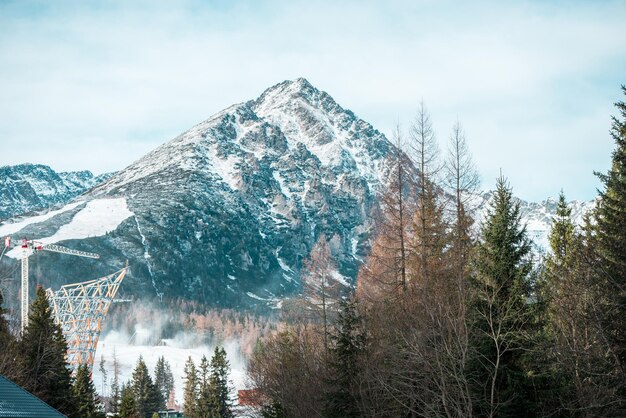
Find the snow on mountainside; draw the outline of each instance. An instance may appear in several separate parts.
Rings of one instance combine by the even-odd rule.
[[[14,219],[0,226],[1,234],[60,242],[77,249],[100,253],[99,261],[41,253],[32,259],[36,266],[32,280],[54,288],[71,281],[100,277],[118,269],[128,260],[131,268],[123,286],[123,293],[137,298],[159,296],[194,299],[209,306],[241,308],[277,306],[282,298],[300,290],[299,271],[315,242],[322,234],[328,237],[339,268],[334,277],[345,284],[356,278],[357,272],[368,251],[371,215],[388,174],[388,157],[394,147],[380,132],[303,79],[280,83],[266,90],[257,99],[231,106],[159,147],[62,208],[35,217]],[[544,248],[556,202],[549,200],[540,204],[521,202],[522,212],[532,238]],[[577,217],[592,204],[573,203]],[[482,196],[483,208],[491,195],[487,193]]]
[[[108,179],[112,174],[105,174],[95,177],[90,171],[64,172],[57,173],[49,167],[44,165],[22,164],[21,165],[0,167],[0,220],[8,218],[35,210],[68,202],[72,199],[99,183]]]
[[[58,210],[53,212],[56,215],[74,209],[81,204],[81,209],[74,215],[69,223],[63,225],[52,235],[45,237],[38,237],[37,240],[43,244],[54,244],[62,241],[86,239],[92,237],[102,236],[114,230],[126,219],[134,215],[127,209],[125,198],[116,198],[114,199],[97,199],[91,200],[83,204],[83,202],[77,202],[71,203]],[[24,221],[11,224],[5,224],[0,226],[0,236],[10,235],[12,231],[21,230],[26,223],[32,223],[29,218]],[[9,251],[6,255],[13,258],[20,258],[22,249],[19,246]]]
[[[102,261],[96,264],[77,258],[59,268],[49,257],[37,256],[49,282],[57,286],[71,277],[108,273],[128,259],[132,269],[125,282],[125,289],[137,296],[163,294],[197,299],[214,306],[245,307],[274,304],[281,297],[299,289],[298,271],[318,237],[323,234],[330,238],[333,251],[339,261],[338,278],[355,278],[369,238],[368,216],[376,203],[376,194],[387,169],[386,158],[392,146],[382,134],[303,79],[273,85],[255,100],[231,106],[156,149],[81,197],[82,204],[39,222],[29,224],[13,234],[37,238],[59,236],[62,229],[81,213],[92,199],[124,199],[131,216],[123,220],[114,231],[80,240],[73,237],[67,245],[100,253]]]
[[[383,169],[383,162],[391,146],[385,137],[366,122],[356,118],[353,113],[340,107],[328,94],[317,90],[304,79],[281,83],[265,91],[257,100],[232,106],[217,114],[148,154],[96,189],[93,193],[99,194],[125,190],[124,185],[173,169],[185,171],[201,171],[215,176],[233,190],[242,190],[242,176],[250,164],[261,164],[269,160],[273,175],[282,180],[281,171],[293,168],[290,160],[308,162],[309,166],[321,166],[335,174],[327,180],[335,180],[336,174],[342,172],[353,173],[365,178],[370,189],[377,185]],[[280,190],[285,197],[291,193],[288,187]]]

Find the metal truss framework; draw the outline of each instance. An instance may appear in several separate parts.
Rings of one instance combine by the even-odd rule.
[[[102,323],[125,275],[128,267],[100,279],[65,285],[55,292],[47,288],[47,294],[55,315],[56,322],[60,324],[68,344],[67,360],[74,369],[81,364],[87,364],[91,369],[95,359],[96,349],[101,330]]]

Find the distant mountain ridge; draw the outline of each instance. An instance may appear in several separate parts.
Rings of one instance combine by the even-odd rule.
[[[87,190],[111,177],[113,173],[109,173],[95,176],[90,171],[62,172],[56,172],[48,166],[44,165],[27,163],[18,165],[0,167],[0,220],[9,218],[32,211],[68,202]]]
[[[549,241],[548,237],[556,211],[558,199],[552,197],[540,202],[530,202],[514,197],[514,199],[520,206],[520,212],[523,225],[524,223],[529,237],[533,242],[536,255],[541,255],[549,252]],[[567,203],[572,212],[572,221],[577,225],[582,225],[584,221],[584,215],[594,208],[596,203],[595,200],[587,201],[574,200]],[[480,209],[478,210],[476,222],[478,226],[483,222],[486,216],[490,201],[493,197],[493,191],[481,193],[478,205]]]

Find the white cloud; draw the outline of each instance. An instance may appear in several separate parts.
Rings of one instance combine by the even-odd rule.
[[[619,83],[625,83],[626,9],[618,2],[571,3],[517,2],[352,2],[340,4],[311,2],[241,2],[236,4],[189,2],[108,3],[104,5],[77,3],[10,3],[0,7],[0,146],[0,165],[30,161],[49,164],[57,170],[90,169],[99,172],[121,169],[152,148],[233,103],[256,97],[264,88],[286,79],[303,76],[386,133],[399,117],[407,125],[421,97],[430,108],[440,140],[444,141],[455,118],[462,120],[488,188],[501,167],[521,197],[540,199],[564,187],[570,197],[591,198],[596,184],[590,169],[606,169],[612,144],[607,132],[613,102],[619,98]]]

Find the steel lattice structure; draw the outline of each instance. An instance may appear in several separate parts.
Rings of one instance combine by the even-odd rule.
[[[86,364],[91,368],[94,362],[96,349],[101,330],[102,323],[125,275],[128,267],[126,267],[119,271],[99,279],[84,282],[65,285],[55,292],[47,288],[47,294],[55,315],[56,322],[60,324],[68,344],[67,360],[74,369],[81,364]]]

